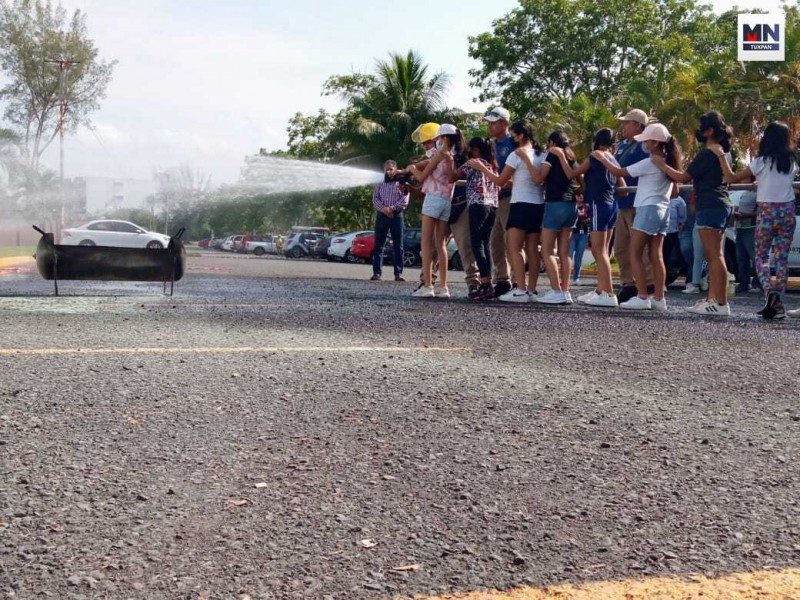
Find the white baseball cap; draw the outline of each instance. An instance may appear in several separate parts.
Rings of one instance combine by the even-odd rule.
[[[633,121],[645,126],[647,125],[649,120],[647,114],[643,110],[639,109],[633,109],[623,116],[618,117],[618,120],[623,121]]]
[[[439,128],[437,133],[437,137],[445,135],[452,135],[457,134],[458,130],[455,125],[449,124],[442,124]]]
[[[635,140],[641,142],[650,140],[660,142],[668,142],[672,136],[664,125],[660,123],[654,123],[647,126],[641,134],[633,136]]]
[[[510,112],[506,109],[502,107],[495,107],[488,112],[484,117],[484,120],[488,122],[494,122],[498,120],[504,120],[508,122],[511,118]]]

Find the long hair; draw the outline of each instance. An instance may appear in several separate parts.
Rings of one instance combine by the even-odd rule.
[[[449,142],[450,147],[454,152],[456,156],[461,156],[465,153],[466,145],[465,139],[463,133],[460,129],[456,129],[456,134],[441,135],[442,138],[446,138]]]
[[[549,135],[547,141],[558,147],[562,148],[567,159],[573,162],[576,158],[576,156],[570,145],[570,141],[566,134],[561,130],[556,130]]]
[[[674,136],[670,136],[669,140],[665,143],[661,143],[664,152],[666,163],[674,169],[679,169],[682,161],[682,151],[678,141]]]
[[[535,139],[530,122],[525,119],[521,119],[511,124],[508,130],[516,134],[524,136],[531,144],[536,154],[540,154],[542,152],[542,148]]]
[[[494,145],[490,141],[479,136],[477,136],[470,139],[467,146],[469,149],[476,148],[480,154],[480,158],[490,165],[497,169],[496,159]]]
[[[709,111],[700,117],[699,124],[698,133],[710,128],[713,130],[713,138],[722,148],[725,153],[729,152],[731,148],[731,140],[733,136],[733,131],[731,127],[726,124],[722,115],[717,111]]]
[[[790,132],[789,128],[784,122],[770,122],[766,128],[759,144],[758,156],[769,162],[770,168],[777,168],[778,172],[786,174],[791,172],[796,159],[791,150],[790,139]]]
[[[593,149],[597,150],[603,147],[607,148],[613,146],[614,140],[614,133],[611,129],[607,128],[602,128],[595,133],[594,140]]]

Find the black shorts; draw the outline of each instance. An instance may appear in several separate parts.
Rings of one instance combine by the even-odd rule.
[[[528,233],[540,233],[542,229],[544,210],[544,204],[536,204],[520,202],[510,204],[509,216],[507,222],[506,231],[513,228],[522,230]]]

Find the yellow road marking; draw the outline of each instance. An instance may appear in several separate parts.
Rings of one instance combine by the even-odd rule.
[[[172,347],[94,348],[0,348],[0,355],[48,355],[71,354],[141,354],[222,353],[346,353],[350,352],[361,353],[371,352],[380,353],[400,353],[404,354],[425,353],[470,353],[472,349],[465,347],[418,347],[324,346],[298,347],[285,346],[254,347],[202,347],[182,348]]]
[[[521,588],[504,592],[494,590],[442,596],[428,597],[427,600],[792,600],[800,598],[800,569],[783,569],[730,574],[715,578],[696,576],[654,577],[635,580],[601,581],[579,584],[566,584],[535,588]]]

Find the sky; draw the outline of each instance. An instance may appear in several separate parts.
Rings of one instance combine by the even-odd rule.
[[[478,91],[469,87],[468,69],[479,66],[467,56],[468,36],[491,30],[492,21],[503,16],[517,6],[517,0],[496,0],[458,5],[427,0],[405,0],[395,3],[367,1],[277,0],[61,0],[67,10],[81,9],[87,16],[88,31],[103,59],[119,61],[100,109],[92,115],[93,129],[83,127],[65,141],[65,176],[99,176],[119,178],[151,179],[156,170],[185,165],[211,176],[214,185],[236,181],[245,156],[256,153],[262,147],[272,150],[285,148],[287,120],[296,112],[311,113],[320,108],[336,111],[341,105],[338,99],[320,96],[321,86],[330,75],[372,71],[375,59],[386,57],[388,52],[419,51],[433,72],[444,71],[451,75],[448,104],[469,111],[487,110],[487,104],[473,102]],[[716,12],[732,8],[778,8],[778,0],[711,1]],[[56,170],[58,164],[57,144],[52,145],[43,161]]]

